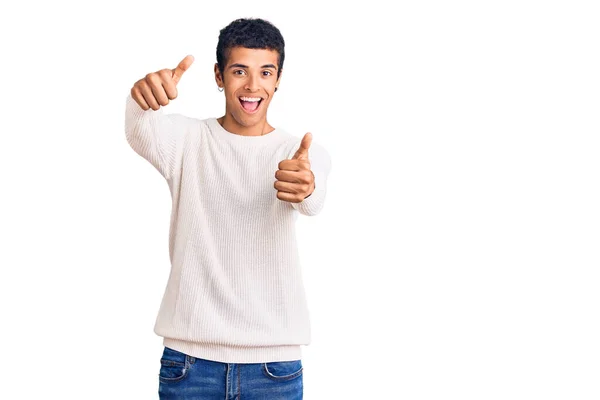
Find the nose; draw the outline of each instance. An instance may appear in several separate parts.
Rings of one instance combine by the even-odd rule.
[[[247,90],[253,92],[257,90],[258,90],[258,77],[254,75],[249,75],[245,86],[245,90]]]

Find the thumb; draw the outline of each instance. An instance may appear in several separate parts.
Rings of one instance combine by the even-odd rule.
[[[173,73],[172,77],[176,85],[178,83],[182,76],[185,71],[191,66],[194,61],[194,57],[191,55],[187,55],[177,66],[173,71],[172,69]]]
[[[292,159],[308,159],[308,153],[312,140],[312,134],[309,132],[304,135],[299,148],[295,153]]]

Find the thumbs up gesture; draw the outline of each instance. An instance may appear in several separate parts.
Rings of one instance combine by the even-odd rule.
[[[311,195],[315,188],[314,175],[311,169],[308,153],[312,140],[312,133],[306,133],[301,142],[300,146],[291,159],[281,161],[278,165],[278,169],[275,174],[276,179],[274,186],[277,190],[277,198],[283,201],[295,203],[301,202],[307,197]]]
[[[147,110],[151,108],[156,111],[162,106],[166,106],[169,102],[177,97],[177,91],[176,87],[185,71],[190,67],[194,60],[193,56],[188,55],[179,63],[175,69],[164,69],[156,72],[150,73],[135,83],[131,90],[131,96],[143,110]]]

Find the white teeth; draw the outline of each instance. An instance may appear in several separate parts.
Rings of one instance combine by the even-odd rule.
[[[261,98],[255,98],[245,97],[241,97],[239,98],[243,101],[252,102],[257,102],[261,100]]]

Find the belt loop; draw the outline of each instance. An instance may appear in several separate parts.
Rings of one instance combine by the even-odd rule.
[[[194,364],[195,362],[195,357],[188,355],[186,355],[188,363],[190,364]]]

